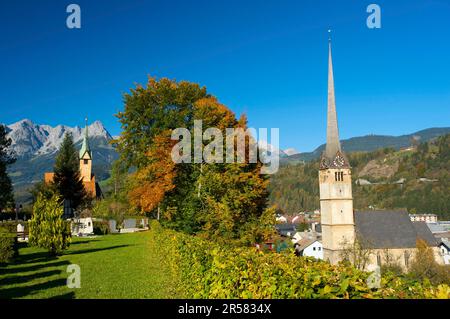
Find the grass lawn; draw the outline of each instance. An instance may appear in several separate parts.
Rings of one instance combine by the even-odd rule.
[[[140,232],[140,233],[100,236],[96,238],[82,239],[74,238],[70,247],[63,255],[52,259],[45,250],[32,247],[24,247],[19,249],[19,256],[15,262],[4,267],[0,267],[0,298],[172,298],[177,297],[172,294],[172,281],[168,272],[161,265],[161,258],[151,245],[150,232]],[[76,264],[80,266],[81,274],[81,289],[70,289],[66,285],[68,275],[67,266],[71,264]]]

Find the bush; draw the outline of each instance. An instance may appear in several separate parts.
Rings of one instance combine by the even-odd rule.
[[[0,227],[0,264],[10,262],[13,258],[17,256],[18,252],[17,241],[17,237],[15,233],[12,233],[8,231],[9,230],[3,227]]]
[[[103,220],[99,221],[97,221],[97,220],[93,222],[93,230],[95,235],[105,235],[110,233],[110,229],[108,221]]]
[[[412,262],[410,269],[409,276],[414,279],[419,280],[429,280],[432,284],[436,285],[441,284],[445,284],[450,285],[450,266],[446,265],[440,265],[435,261],[434,254],[432,250],[423,240],[419,240],[417,243],[418,252]]]
[[[33,216],[29,223],[29,245],[47,249],[51,255],[58,255],[69,246],[71,240],[70,223],[62,219],[63,213],[62,200],[59,195],[55,194],[48,198],[40,193],[33,207]]]
[[[158,222],[152,221],[151,228],[153,245],[165,256],[164,262],[178,282],[178,293],[186,298],[245,298],[266,299],[281,298],[285,299],[316,298],[450,298],[450,289],[446,284],[435,287],[428,282],[421,282],[405,278],[389,273],[384,275],[381,279],[381,288],[371,290],[366,283],[370,273],[361,271],[348,264],[332,265],[323,261],[317,261],[310,258],[296,257],[292,250],[277,253],[271,252],[265,253],[249,247],[238,247],[221,245],[192,236],[165,229]]]

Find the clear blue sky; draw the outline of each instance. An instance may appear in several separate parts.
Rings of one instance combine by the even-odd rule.
[[[101,120],[113,135],[120,134],[120,126],[113,114],[123,108],[122,95],[137,83],[146,83],[147,74],[200,83],[238,114],[246,112],[252,127],[279,127],[281,148],[294,147],[301,151],[309,151],[325,141],[325,122],[327,79],[327,30],[330,25],[333,30],[333,47],[338,115],[342,139],[372,133],[398,135],[430,127],[450,126],[450,2],[446,0],[412,0],[378,1],[351,0],[329,1],[322,0],[262,1],[229,0],[179,1],[107,0],[1,1],[0,6],[0,111],[0,122],[8,124],[27,117],[40,124],[82,125],[86,114],[92,120]],[[82,30],[66,29],[66,5],[77,2],[82,8]],[[368,30],[366,8],[369,3],[378,3],[382,10],[382,29]]]

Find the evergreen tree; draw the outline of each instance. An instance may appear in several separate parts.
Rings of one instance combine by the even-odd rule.
[[[72,136],[70,133],[66,133],[55,162],[54,171],[54,183],[60,195],[66,200],[70,201],[71,207],[75,209],[87,199],[87,195],[79,171],[79,161],[77,152],[74,145]]]
[[[61,254],[62,250],[67,248],[70,242],[70,227],[69,222],[62,220],[63,211],[62,200],[60,196],[55,193],[49,198],[44,194],[39,195],[33,207],[33,216],[29,223],[29,229],[30,233],[29,240],[30,245],[47,249],[53,255]]]
[[[7,173],[7,166],[15,162],[15,158],[14,158],[9,150],[11,143],[11,139],[7,137],[6,127],[0,124],[0,211],[5,209],[9,209],[14,207],[14,200],[13,189],[11,181]]]

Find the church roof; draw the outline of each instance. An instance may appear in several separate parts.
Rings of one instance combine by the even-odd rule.
[[[88,153],[91,159],[92,159],[92,155],[89,143],[88,134],[88,129],[87,120],[86,118],[85,134],[83,140],[82,146],[80,150],[79,155],[80,159],[84,156],[86,152]]]
[[[406,211],[356,211],[354,215],[356,232],[363,242],[363,244],[367,244],[371,248],[377,249],[392,248],[415,248],[418,239],[422,239],[430,246],[436,246],[437,242],[425,222],[412,222]]]

